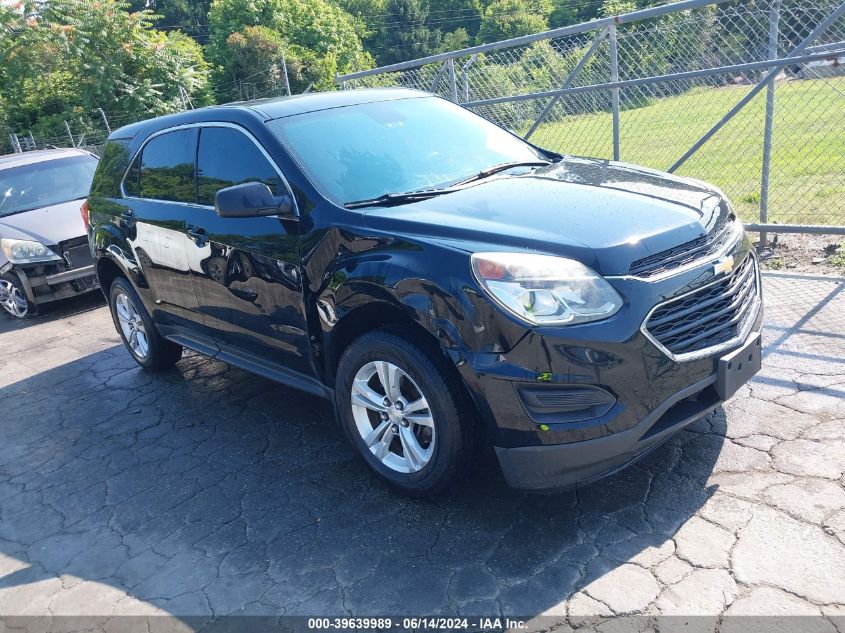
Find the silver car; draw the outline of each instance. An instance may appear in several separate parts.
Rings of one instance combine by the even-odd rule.
[[[13,318],[24,318],[36,313],[41,304],[88,292],[98,287],[87,237],[87,229],[80,209],[88,194],[98,160],[93,154],[77,149],[54,149],[34,151],[0,157],[0,307]]]

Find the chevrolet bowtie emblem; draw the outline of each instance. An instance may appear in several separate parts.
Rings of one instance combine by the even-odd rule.
[[[727,274],[733,270],[734,266],[734,260],[733,256],[729,256],[721,259],[717,261],[714,265],[714,275],[718,275],[722,273]]]

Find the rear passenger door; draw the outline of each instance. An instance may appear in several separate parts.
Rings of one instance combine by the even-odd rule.
[[[196,207],[196,186],[195,171],[197,131],[194,127],[169,131],[155,135],[144,145],[133,161],[123,181],[123,192],[127,209],[119,219],[120,225],[134,251],[156,303],[165,311],[190,320],[201,320],[186,253],[185,214],[188,206]]]
[[[217,338],[221,352],[242,356],[241,361],[279,365],[301,373],[311,373],[308,359],[310,352],[303,309],[299,265],[298,222],[274,217],[222,218],[214,212],[214,196],[219,189],[248,182],[264,182],[274,194],[291,193],[281,172],[256,139],[247,130],[231,124],[204,124],[199,131],[197,158],[197,187],[199,208],[191,210],[186,220],[188,259],[201,311],[208,326]]]

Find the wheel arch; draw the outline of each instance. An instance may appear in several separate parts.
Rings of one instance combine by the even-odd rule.
[[[119,276],[126,276],[125,271],[122,270],[115,261],[107,257],[101,257],[97,259],[96,270],[97,277],[103,294],[108,298],[112,282]]]
[[[447,381],[458,386],[461,403],[477,422],[477,426],[482,435],[481,445],[487,442],[488,432],[487,424],[472,392],[462,376],[446,346],[451,342],[450,332],[446,332],[436,325],[432,325],[431,330],[414,317],[418,315],[412,306],[383,301],[371,301],[345,314],[334,326],[326,339],[325,360],[325,372],[327,384],[335,389],[337,369],[343,353],[354,340],[369,332],[382,329],[401,333],[412,342],[434,353],[447,375]]]
[[[334,386],[337,367],[345,349],[357,338],[368,332],[379,329],[392,329],[401,330],[417,341],[439,346],[436,338],[408,313],[409,311],[387,301],[371,301],[346,313],[334,326],[326,338],[325,363],[327,382]]]

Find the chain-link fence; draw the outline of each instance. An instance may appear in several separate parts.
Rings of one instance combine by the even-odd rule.
[[[136,113],[122,112],[108,112],[98,109],[88,113],[80,113],[69,119],[60,121],[58,127],[64,127],[64,133],[45,136],[34,134],[30,131],[13,130],[0,126],[0,155],[39,149],[76,147],[99,155],[106,140],[112,130],[127,124],[142,120],[143,116]]]
[[[714,182],[729,194],[742,217],[753,227],[777,223],[779,230],[814,231],[805,225],[824,225],[845,233],[845,4],[840,0],[765,0],[761,2],[689,0],[669,5],[338,77],[343,88],[396,85],[434,92],[459,103],[546,148],[566,153],[619,159]]]

